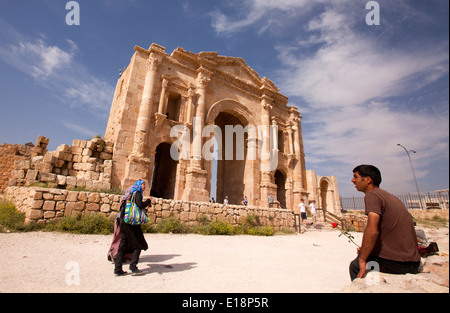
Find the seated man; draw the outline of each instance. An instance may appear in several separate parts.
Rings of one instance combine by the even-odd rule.
[[[367,270],[367,264],[370,262],[377,262],[379,270],[384,273],[397,274],[405,274],[409,273],[416,274],[420,265],[420,256],[418,250],[418,244],[413,221],[409,213],[406,208],[400,200],[386,191],[379,188],[382,179],[380,171],[375,167],[371,165],[360,165],[353,170],[354,175],[352,180],[357,190],[365,193],[365,212],[368,217],[367,226],[363,236],[362,245],[358,252],[358,256],[350,265],[350,275],[352,281],[358,278],[363,278]]]

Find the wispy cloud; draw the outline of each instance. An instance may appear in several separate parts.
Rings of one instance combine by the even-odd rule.
[[[72,122],[70,122],[62,120],[63,121],[60,121],[61,124],[68,129],[76,133],[87,136],[87,138],[91,138],[94,136],[99,134],[99,133],[92,130],[79,125]]]
[[[9,35],[0,32],[0,38],[4,39],[0,45],[0,59],[2,59],[8,64],[34,79],[35,83],[39,84],[51,93],[55,97],[65,104],[75,108],[86,110],[91,113],[107,117],[114,92],[114,87],[104,80],[91,73],[84,65],[76,61],[76,56],[79,50],[78,46],[71,40],[66,40],[63,44],[57,45],[48,44],[45,39],[45,35],[41,35],[38,39],[29,39],[4,22],[0,21],[0,25],[4,26],[10,30]]]
[[[414,37],[408,42],[399,33],[398,16],[412,20],[414,25],[435,23],[426,13],[416,10],[403,1],[381,3],[386,15],[395,13],[397,18],[382,19],[383,27],[375,31],[364,24],[365,6],[355,6],[355,1],[294,1],[244,0],[240,7],[229,12],[215,11],[211,14],[213,27],[218,35],[229,36],[251,29],[260,34],[270,29],[282,36],[287,26],[295,25],[298,32],[289,38],[277,41],[276,48],[282,68],[274,74],[282,93],[287,94],[299,107],[304,116],[303,122],[307,167],[319,171],[321,175],[337,175],[344,194],[353,190],[350,181],[351,171],[357,164],[370,163],[379,166],[393,193],[413,189],[409,166],[403,150],[398,147],[398,143],[420,151],[414,158],[418,178],[427,176],[429,165],[439,159],[448,158],[449,123],[448,118],[448,98],[430,107],[418,104],[419,100],[415,100],[412,108],[407,99],[417,98],[421,90],[444,78],[448,80],[448,40]],[[279,19],[281,14],[285,17],[283,27],[275,23],[268,26],[267,21]]]
[[[16,45],[11,45],[11,52],[21,58],[26,58],[29,65],[31,65],[31,70],[30,74],[35,78],[46,79],[53,74],[54,71],[70,65],[73,55],[69,52],[63,50],[56,46],[47,46],[42,39],[39,39],[35,42],[21,42]],[[18,67],[22,67],[19,63],[24,62],[16,58],[15,63]]]
[[[256,27],[259,35],[271,28],[283,25],[286,27],[289,19],[298,17],[302,11],[306,12],[308,8],[314,5],[314,1],[308,0],[282,0],[278,1],[264,0],[246,0],[233,4],[233,15],[232,17],[217,9],[210,13],[212,20],[212,26],[218,35],[225,36],[229,36],[247,29],[250,27]],[[322,2],[326,1],[319,0],[318,2]]]

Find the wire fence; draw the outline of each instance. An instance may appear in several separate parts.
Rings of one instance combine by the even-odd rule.
[[[416,194],[409,193],[405,195],[396,195],[396,197],[400,199],[407,209],[449,209],[449,190],[442,191],[436,192],[431,192],[420,194],[414,193]],[[342,210],[365,210],[364,197],[354,197],[346,198],[340,197],[341,204]]]

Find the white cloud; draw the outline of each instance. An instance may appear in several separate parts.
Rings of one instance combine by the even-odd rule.
[[[96,132],[86,128],[82,126],[71,122],[65,121],[64,120],[59,122],[65,127],[76,133],[84,135],[88,137],[89,138],[91,138],[99,133],[96,133]]]
[[[65,95],[70,99],[70,102],[73,107],[79,107],[88,106],[93,110],[102,113],[109,113],[110,106],[111,104],[114,91],[113,87],[106,82],[97,78],[93,77],[89,77],[87,82],[78,82],[74,83],[72,87],[68,87],[65,91]]]
[[[278,19],[281,11],[286,19],[281,22],[294,23],[298,32],[289,39],[279,40],[276,47],[282,66],[275,78],[282,92],[296,103],[302,103],[299,107],[304,117],[303,122],[307,167],[319,171],[321,175],[337,175],[344,196],[353,189],[350,182],[353,168],[360,164],[373,164],[381,168],[386,186],[393,192],[403,192],[415,189],[411,177],[410,166],[404,150],[397,147],[398,142],[419,152],[413,156],[417,178],[425,177],[431,164],[439,159],[448,158],[448,101],[436,111],[428,110],[425,106],[415,109],[407,107],[405,96],[411,97],[421,89],[448,75],[448,42],[432,42],[421,46],[416,40],[411,46],[395,42],[399,29],[398,20],[382,19],[383,27],[382,39],[376,37],[369,27],[364,25],[365,6],[357,7],[354,1],[268,1],[246,0],[236,14],[227,14],[217,11],[213,14],[213,26],[219,35],[230,35],[253,27],[258,34],[271,27],[267,22]],[[403,1],[382,3],[383,12],[415,19],[415,25],[429,18],[425,13],[417,12]],[[413,45],[419,49],[410,49]]]
[[[330,172],[338,166],[346,167],[349,171],[355,166],[362,163],[378,164],[393,191],[401,192],[412,188],[411,182],[409,165],[405,158],[404,152],[397,147],[398,142],[421,151],[415,157],[418,177],[424,177],[427,173],[426,167],[438,159],[448,156],[448,117],[435,115],[425,110],[418,111],[401,109],[396,102],[389,102],[391,97],[404,96],[425,86],[448,74],[448,55],[445,51],[445,45],[414,51],[387,49],[371,39],[366,39],[352,30],[348,23],[342,23],[346,18],[345,14],[329,9],[309,23],[308,30],[315,33],[311,43],[322,43],[316,52],[305,57],[297,57],[298,49],[305,48],[305,40],[297,46],[278,47],[280,59],[286,67],[280,73],[281,89],[290,96],[296,96],[304,99],[304,106],[299,109],[307,114],[306,122],[309,132],[305,134],[305,148],[310,151],[307,158],[309,165],[314,168],[319,166],[323,169],[329,165]]]
[[[114,87],[104,80],[91,73],[84,65],[76,61],[76,55],[79,49],[75,42],[68,39],[64,41],[65,47],[62,45],[50,45],[46,43],[45,36],[41,34],[39,39],[31,40],[21,35],[4,21],[0,25],[6,26],[11,30],[14,35],[10,35],[8,39],[5,34],[0,33],[7,40],[0,44],[0,58],[10,65],[27,75],[33,78],[36,83],[41,85],[45,88],[62,103],[69,105],[73,108],[80,108],[103,117],[107,117],[114,93]]]
[[[411,79],[418,75],[424,76],[420,84],[428,84],[441,77],[447,70],[444,65],[448,62],[448,56],[444,49],[438,48],[416,52],[391,49],[385,49],[371,38],[365,38],[357,34],[350,28],[345,15],[333,10],[328,10],[320,16],[309,23],[309,31],[315,32],[310,41],[315,44],[322,43],[321,47],[315,53],[304,58],[297,58],[300,49],[304,49],[305,41],[298,46],[278,47],[280,59],[288,67],[280,76],[289,78],[282,81],[283,90],[292,96],[300,96],[316,107],[337,107],[361,104],[379,97],[385,98],[410,91],[411,85]],[[316,32],[321,32],[319,37]]]
[[[45,44],[43,40],[39,39],[35,42],[21,42],[16,45],[11,47],[12,53],[16,54],[20,58],[26,58],[26,61],[24,59],[22,62],[27,62],[31,67],[32,71],[30,73],[34,78],[47,79],[55,70],[63,68],[70,65],[73,55],[55,46],[49,46]],[[21,62],[20,60],[16,60],[16,62]]]
[[[219,10],[216,10],[210,13],[212,20],[212,26],[218,35],[228,36],[244,30],[251,26],[257,25],[259,28],[258,33],[261,34],[270,28],[285,27],[289,24],[288,20],[292,19],[296,19],[301,15],[309,11],[309,9],[317,4],[330,2],[332,0],[280,0],[276,1],[268,0],[244,0],[238,4],[234,2],[233,7],[235,11],[235,18],[230,18]]]

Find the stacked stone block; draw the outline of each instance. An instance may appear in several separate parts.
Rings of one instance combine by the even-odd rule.
[[[15,162],[24,160],[29,159],[33,149],[33,144],[22,145],[18,145],[4,144],[0,146],[0,195],[8,186],[9,182],[12,177],[12,172],[15,168]]]
[[[95,192],[74,191],[55,189],[32,187],[8,187],[5,192],[5,197],[13,202],[19,210],[25,213],[27,222],[35,221],[44,222],[67,216],[75,216],[79,214],[101,214],[114,220],[119,214],[122,195],[117,195]],[[282,209],[270,208],[250,207],[239,205],[226,205],[215,203],[192,202],[177,200],[168,200],[156,198],[152,198],[152,205],[148,210],[148,214],[151,224],[158,224],[163,218],[173,217],[189,225],[198,225],[201,218],[205,217],[211,221],[222,221],[234,225],[246,224],[247,215],[259,216],[260,225],[269,225],[275,230],[286,228],[295,230],[294,213]]]
[[[44,148],[48,145],[48,139],[40,136],[33,151],[32,159],[17,161],[9,185],[12,186],[30,186],[39,182],[45,183],[50,187],[65,189],[84,188],[88,190],[104,190],[111,189],[111,182],[113,142],[105,142],[102,138],[95,137],[91,140],[74,140],[72,146],[66,145],[61,145],[54,151],[48,151]]]

